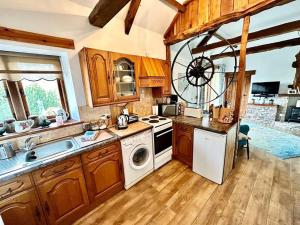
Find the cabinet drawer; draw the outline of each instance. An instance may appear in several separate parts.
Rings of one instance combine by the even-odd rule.
[[[33,178],[35,183],[38,184],[53,178],[61,175],[69,171],[79,167],[81,166],[81,161],[79,156],[75,156],[77,157],[70,158],[58,163],[54,164],[33,172]]]
[[[9,197],[26,189],[28,189],[32,187],[32,183],[29,175],[27,174],[26,174],[8,181],[0,183],[0,200]]]
[[[103,147],[97,148],[96,149],[86,153],[82,154],[82,162],[85,164],[96,160],[99,159],[103,158],[111,154],[112,153],[120,151],[120,143],[118,142],[114,142],[114,143],[107,145]]]

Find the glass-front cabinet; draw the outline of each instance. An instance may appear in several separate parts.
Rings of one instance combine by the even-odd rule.
[[[113,80],[114,80],[113,85],[116,100],[121,102],[131,100],[139,100],[139,85],[138,76],[140,61],[140,57],[130,55],[115,53],[111,53],[112,64],[112,68]]]

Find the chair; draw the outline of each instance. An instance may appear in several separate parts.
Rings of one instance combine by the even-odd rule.
[[[238,139],[238,145],[239,149],[241,148],[245,148],[246,146],[247,152],[247,158],[249,161],[249,143],[250,137],[248,137],[248,135],[250,128],[248,125],[241,125],[240,127]]]

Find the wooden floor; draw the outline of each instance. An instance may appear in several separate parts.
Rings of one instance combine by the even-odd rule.
[[[134,224],[141,225],[145,224],[158,225],[173,224],[188,225],[193,224],[205,225],[209,224],[228,225],[264,224],[273,225],[300,225],[300,158],[285,160],[280,160],[263,152],[256,150],[251,153],[251,159],[247,161],[245,155],[239,156],[239,162],[237,166],[223,185],[217,185],[192,172],[189,168],[177,161],[173,161],[147,177],[129,190],[121,192],[75,223],[77,225],[91,225]]]

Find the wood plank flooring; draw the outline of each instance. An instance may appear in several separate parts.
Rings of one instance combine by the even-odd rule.
[[[124,225],[147,225],[209,225],[213,224],[220,225],[300,225],[300,158],[285,160],[278,159],[273,156],[261,151],[252,148],[250,160],[246,160],[244,153],[239,156],[239,162],[223,185],[217,185],[194,173],[186,166],[175,160],[156,171],[127,191],[123,191],[94,210],[78,221],[73,225]]]

